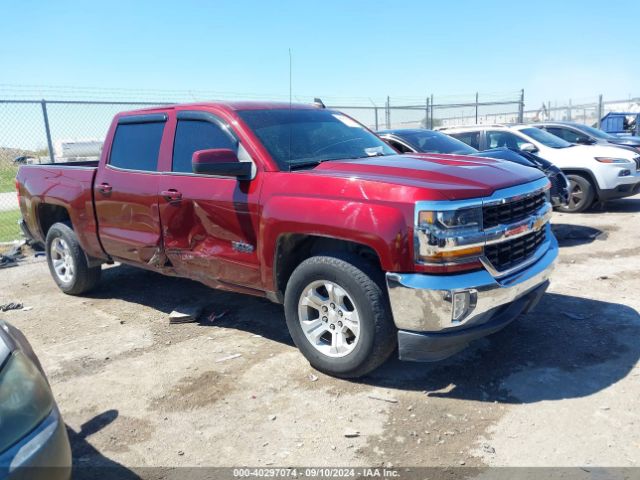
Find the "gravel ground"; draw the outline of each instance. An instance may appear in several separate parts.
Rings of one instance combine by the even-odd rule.
[[[121,473],[144,466],[390,466],[637,466],[640,462],[640,415],[637,410],[640,393],[640,299],[640,196],[608,204],[606,210],[577,215],[555,214],[553,220],[562,247],[560,260],[549,291],[536,311],[449,360],[435,364],[413,364],[393,360],[361,382],[333,379],[313,370],[293,346],[286,329],[282,308],[265,300],[211,290],[199,284],[122,266],[106,267],[100,289],[85,298],[65,296],[57,290],[42,259],[31,260],[0,273],[0,303],[19,301],[33,309],[0,314],[25,332],[40,357],[69,430],[76,466],[115,466]],[[197,323],[170,325],[167,316],[177,305],[200,304],[206,308]],[[222,317],[211,321],[209,316],[225,312]]]

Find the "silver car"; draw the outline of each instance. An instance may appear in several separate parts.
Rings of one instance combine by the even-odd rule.
[[[66,480],[71,476],[71,450],[65,426],[54,400],[50,387],[38,359],[23,334],[10,324],[0,320],[0,480],[31,479]]]

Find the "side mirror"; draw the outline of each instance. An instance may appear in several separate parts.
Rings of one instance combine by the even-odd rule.
[[[534,144],[530,143],[523,143],[518,149],[524,152],[534,153],[538,151],[537,147]]]
[[[192,169],[193,173],[216,176],[231,177],[236,177],[239,179],[250,179],[252,172],[252,162],[240,162],[235,152],[229,149],[208,149],[194,152],[192,158]]]
[[[585,145],[592,145],[597,142],[588,137],[580,136],[576,138],[576,144]]]

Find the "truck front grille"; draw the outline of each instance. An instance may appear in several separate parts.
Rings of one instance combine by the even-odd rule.
[[[637,171],[640,171],[640,156],[636,156],[634,159],[637,167]]]
[[[541,244],[545,241],[546,235],[546,228],[542,227],[539,231],[530,233],[520,237],[500,243],[489,245],[485,247],[485,256],[495,269],[502,272],[514,267],[527,260],[533,255]]]
[[[546,192],[539,192],[523,199],[513,201],[503,204],[487,206],[483,207],[483,228],[488,229],[503,224],[508,224],[515,223],[532,215],[546,202]]]

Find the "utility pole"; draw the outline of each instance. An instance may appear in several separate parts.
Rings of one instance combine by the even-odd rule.
[[[598,101],[597,116],[597,128],[600,129],[601,127],[601,123],[603,115],[603,95],[601,94],[600,93]]]
[[[478,92],[476,92],[475,99],[475,123],[477,126],[478,122],[478,118],[479,96]]]
[[[434,129],[434,111],[435,107],[434,102],[434,96],[435,95],[431,94],[430,99],[430,128],[433,129]]]
[[[387,96],[386,107],[386,128],[389,129],[391,128],[391,124],[390,107],[390,98],[391,97]]]
[[[524,123],[524,89],[521,89],[520,96],[519,106],[518,117],[518,122],[520,123]]]
[[[369,100],[373,106],[374,110],[375,118],[375,129],[376,131],[379,130],[378,110],[378,107],[376,103],[370,98],[369,99]]]
[[[427,96],[426,100],[425,105],[425,111],[424,128],[426,129],[428,128],[429,118],[429,99]]]

